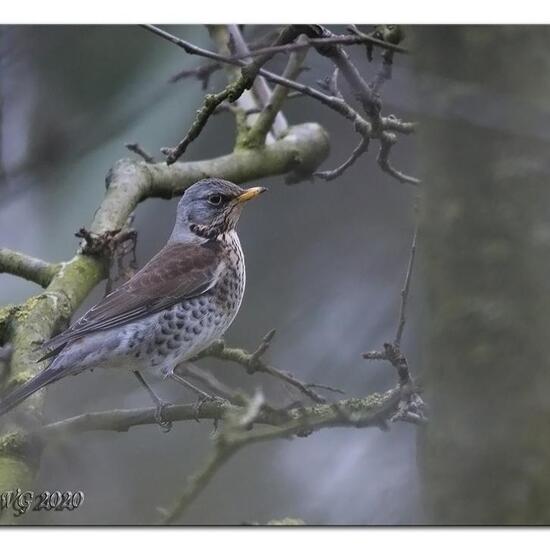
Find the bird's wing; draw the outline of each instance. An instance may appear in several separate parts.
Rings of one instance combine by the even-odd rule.
[[[177,243],[167,245],[139,271],[125,283],[105,297],[65,331],[46,342],[42,347],[51,350],[41,360],[57,355],[66,344],[85,335],[103,330],[121,326],[162,310],[184,300],[203,294],[215,285],[224,262],[220,257],[218,243],[210,241],[202,245]]]

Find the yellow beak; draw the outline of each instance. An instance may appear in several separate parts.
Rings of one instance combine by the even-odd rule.
[[[254,187],[245,190],[244,192],[235,199],[238,203],[246,202],[254,198],[267,190],[266,188],[262,187]]]

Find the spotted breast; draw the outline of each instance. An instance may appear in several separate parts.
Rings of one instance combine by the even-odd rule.
[[[127,327],[129,332],[125,337],[128,354],[139,361],[141,368],[160,368],[163,374],[167,374],[176,364],[186,361],[196,355],[222,336],[231,324],[239,310],[243,298],[246,279],[244,257],[238,236],[235,230],[221,234],[217,238],[221,246],[222,266],[216,283],[210,290],[199,296],[184,300],[143,323]]]

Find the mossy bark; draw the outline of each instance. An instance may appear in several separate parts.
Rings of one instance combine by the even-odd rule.
[[[425,185],[419,238],[420,266],[427,293],[427,307],[424,320],[424,379],[432,422],[420,435],[420,461],[428,522],[448,524],[550,524],[550,354],[548,348],[550,320],[550,189],[547,169],[548,143],[538,137],[533,110],[550,106],[550,30],[546,27],[434,27],[414,29],[415,51],[421,101],[434,116],[423,117],[420,143]]]

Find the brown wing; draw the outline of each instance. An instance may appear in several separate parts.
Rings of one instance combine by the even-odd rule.
[[[108,295],[66,330],[44,344],[43,348],[52,350],[39,360],[42,360],[58,354],[66,344],[87,334],[123,325],[137,320],[149,314],[155,313],[184,300],[204,293],[216,283],[223,261],[220,257],[218,243],[211,241],[200,246],[188,244],[168,244],[129,280]]]

